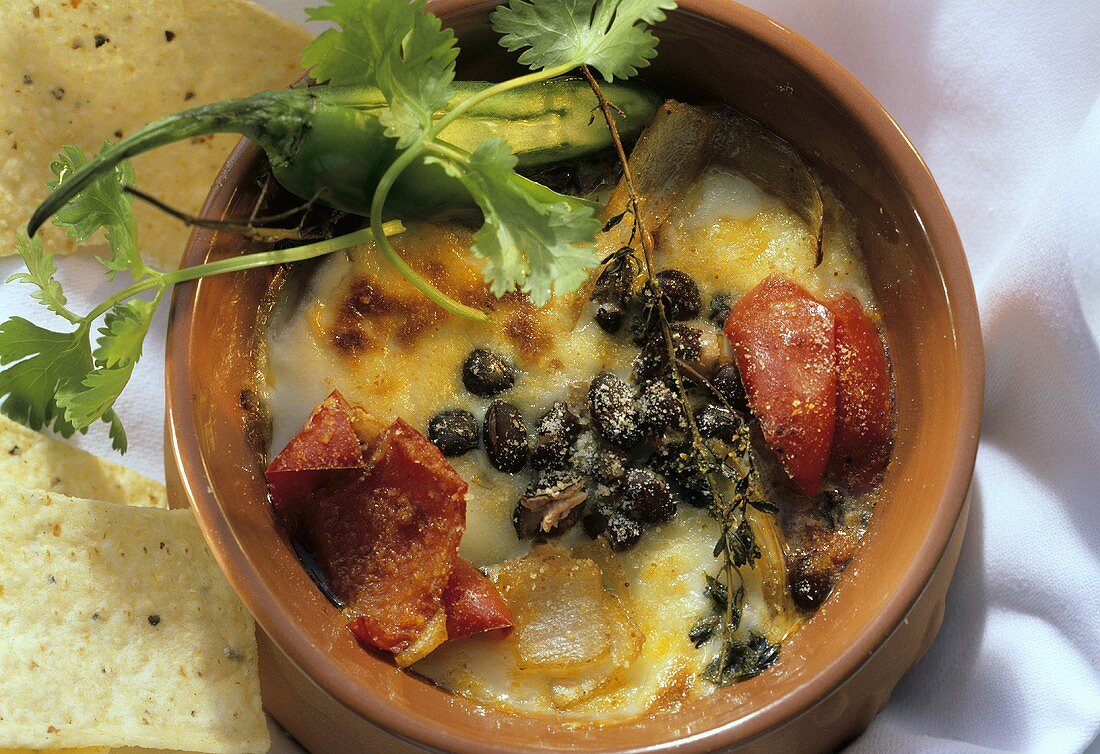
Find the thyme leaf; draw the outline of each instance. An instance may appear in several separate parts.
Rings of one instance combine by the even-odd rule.
[[[776,661],[780,647],[753,633],[746,644],[735,636],[741,624],[745,592],[740,568],[751,567],[762,555],[747,513],[749,506],[775,510],[764,496],[762,483],[753,458],[748,423],[742,418],[732,444],[733,452],[722,456],[702,437],[692,411],[688,410],[686,414],[687,445],[673,450],[680,471],[687,471],[693,497],[706,504],[721,527],[721,535],[712,552],[722,560],[718,575],[706,574],[704,591],[717,613],[699,618],[687,638],[698,648],[720,630],[722,643],[717,657],[702,675],[720,686],[757,675]],[[607,258],[597,280],[596,290],[621,288],[614,276],[630,273],[643,275],[641,339],[658,330],[666,351],[665,367],[683,406],[691,407],[685,383],[687,378],[713,392],[727,408],[731,408],[717,390],[679,357],[667,307],[653,263],[652,235],[645,228],[632,172],[615,123],[613,108],[587,65],[581,69],[595,94],[623,168],[623,179],[627,192],[627,209],[607,222],[608,229],[620,223],[627,213],[631,215],[633,224],[628,244]],[[633,245],[637,240],[641,253],[640,263]],[[719,481],[728,481],[727,491]]]

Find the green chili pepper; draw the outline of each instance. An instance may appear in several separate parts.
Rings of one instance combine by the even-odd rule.
[[[386,136],[377,116],[385,101],[377,90],[363,87],[314,86],[262,92],[243,99],[220,101],[163,118],[123,139],[71,176],[38,207],[27,226],[30,235],[88,184],[124,160],[163,145],[211,133],[240,133],[258,144],[267,154],[278,182],[295,195],[366,217],[378,180],[397,156],[396,141]],[[608,129],[591,118],[594,103],[588,84],[579,79],[557,79],[508,91],[477,104],[440,132],[441,140],[470,151],[490,135],[506,138],[516,155],[520,169],[575,159],[611,146]],[[387,210],[399,216],[437,217],[477,210],[464,186],[436,165],[420,160],[404,171],[387,198]],[[623,113],[618,127],[624,139],[633,139],[652,117],[661,101],[653,91],[636,83],[604,85],[604,92]],[[480,82],[455,82],[457,93],[449,108],[491,85]]]

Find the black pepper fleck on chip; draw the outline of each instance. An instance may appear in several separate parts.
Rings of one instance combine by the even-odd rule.
[[[27,86],[33,85],[33,78],[28,74],[24,74],[22,78],[22,83]]]
[[[192,99],[195,97],[195,93],[193,91],[189,91],[185,93],[184,100],[187,101]]]
[[[65,92],[64,88],[60,87],[56,87],[51,90],[51,95],[57,100],[63,99]]]
[[[123,136],[123,132],[121,129],[115,131],[114,134],[115,137],[121,139]]]
[[[174,40],[175,36],[175,32],[166,29],[164,33],[166,41],[170,43]]]
[[[94,34],[95,47],[98,48],[110,41],[108,37],[102,34]]]
[[[161,621],[161,617],[157,614],[153,614],[148,616],[148,621],[151,626],[157,626]]]

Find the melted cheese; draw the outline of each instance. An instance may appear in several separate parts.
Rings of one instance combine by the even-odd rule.
[[[335,388],[386,422],[399,416],[424,431],[431,416],[445,408],[466,408],[480,421],[490,401],[469,395],[460,383],[461,364],[472,349],[488,346],[517,366],[516,386],[504,396],[521,409],[530,427],[554,399],[583,403],[591,378],[607,370],[628,378],[636,347],[608,336],[592,322],[592,307],[576,296],[557,299],[548,309],[536,310],[513,297],[497,302],[485,298],[479,268],[465,255],[470,233],[458,227],[414,225],[400,239],[399,250],[410,263],[454,296],[493,307],[489,323],[477,324],[446,315],[417,293],[368,246],[321,262],[276,308],[267,330],[267,397],[273,421],[273,449],[279,449],[301,427],[312,408]],[[717,651],[715,640],[698,650],[686,638],[694,622],[709,610],[701,574],[715,572],[718,562],[710,555],[720,529],[708,513],[682,505],[670,523],[649,529],[634,549],[617,555],[594,544],[577,526],[558,541],[578,557],[602,561],[605,585],[619,594],[642,638],[641,649],[612,683],[564,698],[552,675],[521,667],[513,639],[477,636],[446,644],[413,667],[417,672],[475,700],[529,714],[552,714],[578,720],[631,718],[710,691],[711,685],[695,679]],[[716,293],[742,294],[773,271],[789,275],[819,297],[840,290],[851,292],[873,313],[874,303],[849,218],[829,192],[823,264],[814,269],[811,233],[801,219],[742,175],[722,167],[706,169],[678,202],[658,236],[657,265],[679,268],[696,278],[705,306]],[[470,486],[461,554],[476,565],[493,569],[528,552],[531,542],[517,540],[510,517],[528,477],[496,472],[479,449],[451,461]],[[796,622],[788,615],[776,615],[765,598],[767,589],[785,589],[785,575],[747,568],[743,627],[780,640]]]

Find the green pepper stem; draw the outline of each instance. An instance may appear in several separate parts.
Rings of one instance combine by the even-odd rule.
[[[276,154],[288,154],[308,127],[315,104],[315,96],[307,90],[289,89],[258,93],[243,99],[220,101],[165,117],[124,138],[102,153],[92,157],[85,166],[66,178],[57,189],[50,194],[34,212],[28,224],[28,235],[33,237],[39,227],[85,187],[127,159],[167,144],[198,136],[215,133],[242,133]]]

